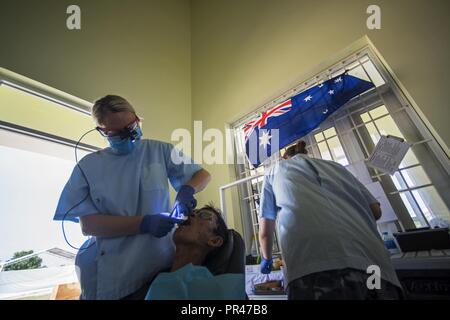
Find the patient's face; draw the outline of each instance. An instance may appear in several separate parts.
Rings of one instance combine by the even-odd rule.
[[[206,208],[202,208],[193,211],[193,215],[189,216],[187,220],[176,229],[173,238],[176,245],[181,243],[207,247],[216,246],[217,237],[222,238],[215,234],[214,230],[217,228],[217,215],[212,211]]]

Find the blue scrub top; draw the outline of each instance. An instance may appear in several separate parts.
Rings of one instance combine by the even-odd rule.
[[[286,266],[286,276],[288,283],[303,276],[313,273],[330,270],[350,268],[366,271],[368,266],[375,265],[380,266],[382,278],[396,285],[400,286],[388,252],[377,230],[376,222],[370,208],[370,204],[378,202],[370,193],[352,174],[339,164],[331,161],[310,158],[306,155],[298,154],[288,160],[282,160],[269,169],[265,174],[262,190],[260,215],[267,219],[278,219],[277,227],[283,256]]]
[[[171,153],[176,150],[171,144],[153,140],[138,140],[133,151],[126,155],[117,155],[109,147],[86,156],[78,162],[82,172],[76,165],[60,196],[54,220],[64,219],[78,222],[79,217],[95,214],[126,216],[157,214],[171,211],[168,179],[176,191],[202,168],[180,153],[173,159],[185,161],[172,161]],[[159,272],[171,266],[175,251],[171,232],[163,238],[157,238],[149,234],[110,238],[93,238],[84,244],[84,248],[95,241],[88,249],[79,251],[76,260],[77,273],[80,281],[83,299],[117,299],[125,297],[139,289]]]

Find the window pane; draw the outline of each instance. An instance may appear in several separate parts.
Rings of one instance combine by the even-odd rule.
[[[384,115],[387,115],[388,113],[388,111],[384,105],[379,107],[378,107],[369,111],[369,112],[373,119],[378,118]]]
[[[314,137],[316,141],[316,142],[320,142],[320,141],[324,140],[324,137],[322,132],[319,133],[314,135]]]
[[[417,227],[426,227],[427,225],[425,221],[423,220],[423,216],[421,215],[420,210],[417,206],[410,192],[406,192],[400,193],[401,198],[410,215],[416,226]]]
[[[333,160],[329,151],[326,143],[324,142],[320,142],[318,145],[319,149],[322,159],[329,160]]]
[[[369,59],[368,55],[366,55],[360,59],[360,62],[363,63],[369,60]]]
[[[373,61],[368,60],[367,62],[363,63],[363,67],[364,67],[366,71],[369,75],[373,82],[376,87],[383,85],[385,82],[380,74],[372,62]]]
[[[371,120],[371,119],[368,113],[366,113],[368,112],[364,113],[360,115],[362,120],[364,123],[372,121]]]
[[[74,167],[74,160],[68,160],[54,156],[50,156],[42,153],[0,146],[0,190],[4,191],[0,193],[0,233],[1,237],[0,254],[0,260],[5,261],[12,258],[14,252],[25,250],[31,250],[38,251],[56,247],[75,253],[76,252],[68,247],[61,234],[61,223],[53,221],[53,216],[57,202],[62,190]],[[24,141],[30,145],[36,145],[42,150],[50,149],[56,153],[73,152],[70,147],[63,146],[52,142],[24,136]],[[81,233],[79,225],[75,223],[64,223],[64,229],[71,244],[78,247],[86,240]],[[40,236],[35,236],[37,231]]]
[[[406,189],[408,187],[399,172],[395,172],[393,176],[392,175],[392,179],[398,191],[399,190]]]
[[[412,191],[412,192],[424,214],[432,225],[433,221],[434,223],[433,219],[443,219],[450,222],[450,215],[448,209],[436,190],[433,186],[427,187]]]
[[[345,166],[349,164],[349,163],[345,154],[342,146],[338,138],[339,137],[334,137],[328,140],[327,140],[329,147],[331,150],[334,160],[339,163]]]
[[[325,138],[329,138],[335,136],[336,136],[336,132],[334,127],[332,127],[328,129],[323,132],[323,133],[325,137]]]
[[[380,136],[373,123],[371,122],[366,124],[366,127],[375,146],[380,138]]]
[[[418,160],[411,149],[406,153],[406,154],[401,163],[399,167],[399,168],[403,168],[405,167],[414,165],[419,164],[419,162]]]
[[[415,187],[422,186],[420,185],[430,184],[431,182],[427,175],[421,166],[416,166],[418,167],[408,168],[410,169],[405,169],[401,171],[406,181],[406,182],[410,188]]]
[[[403,138],[403,136],[399,129],[390,115],[389,115],[377,120],[375,120],[375,123],[379,130],[382,135],[391,135]]]
[[[366,73],[361,65],[353,69],[348,72],[348,74],[366,81],[369,81],[370,83],[370,80]]]

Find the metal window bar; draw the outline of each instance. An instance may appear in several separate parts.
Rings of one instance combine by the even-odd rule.
[[[226,202],[225,195],[225,191],[228,189],[244,183],[247,183],[247,189],[251,194],[251,185],[246,182],[252,181],[251,180],[259,178],[263,174],[259,174],[259,175],[250,176],[233,182],[220,187],[219,189],[220,201],[221,211],[223,215],[227,218]],[[251,217],[253,228],[253,233],[255,237],[257,235],[257,231],[255,228],[255,222],[254,215],[255,214],[251,213]],[[259,254],[259,247],[257,242],[256,241],[255,245],[258,256]],[[256,209],[256,207],[251,207],[251,209]],[[252,202],[250,202],[250,206],[252,206]],[[254,240],[257,241],[257,239]]]
[[[409,187],[395,191],[388,193],[391,194],[396,194],[403,193],[409,191],[413,191],[418,189],[427,188],[425,187],[435,186],[431,183],[430,183],[422,185],[413,187]]]
[[[258,236],[258,224],[257,215],[254,214],[257,213],[258,209],[257,209],[255,201],[252,199],[249,203],[251,209],[250,212],[253,233],[252,236],[252,242],[255,246],[255,248],[257,256],[260,256],[259,240],[257,234]],[[251,183],[247,183],[247,187],[249,191],[250,192],[248,193],[253,195],[253,197],[260,196],[253,193],[253,187]]]
[[[405,170],[420,166],[422,165],[419,164],[416,164],[408,166],[398,169],[401,170]],[[380,174],[371,176],[371,178],[375,179],[375,178],[387,175],[391,175],[388,173],[382,173]]]

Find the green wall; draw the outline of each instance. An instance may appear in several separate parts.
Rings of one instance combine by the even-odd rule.
[[[62,106],[31,94],[25,94],[21,91],[7,86],[2,85],[0,88],[0,120],[5,122],[40,131],[49,134],[65,138],[74,141],[78,141],[82,133],[89,131],[93,128],[93,124],[91,116]],[[95,131],[83,137],[82,143],[95,146],[102,148],[106,147],[106,141]]]
[[[22,0],[0,0],[0,66],[78,97],[91,102],[97,98],[110,93],[122,95],[130,101],[144,119],[143,126],[145,136],[168,141],[172,130],[180,127],[191,128],[190,45],[190,2],[182,0],[79,0],[75,1],[55,0],[26,1]],[[66,27],[66,7],[74,3],[81,7],[82,29],[70,31]]]

